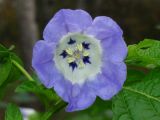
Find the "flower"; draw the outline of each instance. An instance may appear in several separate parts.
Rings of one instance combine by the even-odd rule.
[[[62,99],[68,103],[66,110],[70,112],[73,111],[82,110],[88,108],[95,100],[97,96],[105,100],[109,100],[116,94],[120,91],[126,78],[126,66],[123,60],[124,60],[127,54],[127,48],[122,35],[123,34],[121,28],[110,17],[102,16],[96,17],[93,21],[90,15],[86,12],[82,10],[78,10],[62,9],[56,13],[52,19],[48,23],[44,30],[43,35],[44,40],[38,41],[34,47],[33,54],[32,65],[39,77],[41,82],[48,88],[53,88],[56,92]]]

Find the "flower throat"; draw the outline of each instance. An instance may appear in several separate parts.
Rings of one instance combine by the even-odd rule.
[[[59,55],[63,57],[62,58],[66,59],[69,65],[72,68],[73,72],[75,68],[79,68],[80,69],[84,68],[86,64],[91,64],[90,58],[88,50],[90,49],[89,47],[90,43],[86,43],[84,42],[76,44],[76,40],[73,40],[71,37],[68,43],[71,46],[67,48],[68,49],[63,50],[61,54]],[[74,44],[74,48],[73,46]]]

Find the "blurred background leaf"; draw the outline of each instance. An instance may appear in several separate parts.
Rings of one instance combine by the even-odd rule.
[[[22,62],[19,57],[14,54],[16,53],[11,52],[7,49],[4,46],[0,45],[0,77],[1,75],[0,80],[0,88],[2,91],[0,91],[1,98],[2,96],[2,95],[4,91],[3,91],[5,87],[10,83],[16,80],[20,77],[20,72],[21,71],[17,70],[17,68],[13,65],[12,60],[18,61],[17,62],[22,65]]]
[[[21,113],[18,107],[14,104],[8,104],[7,109],[5,115],[5,120],[23,120]]]
[[[56,103],[56,101],[60,100],[59,96],[52,90],[54,89],[48,89],[43,86],[44,85],[38,84],[35,82],[29,81],[25,81],[17,87],[15,91],[18,92],[29,92],[33,93],[39,97],[42,102],[45,106],[45,108],[47,108],[52,107],[50,106],[54,103]]]

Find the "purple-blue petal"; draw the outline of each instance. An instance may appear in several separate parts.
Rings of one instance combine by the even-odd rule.
[[[86,12],[82,10],[73,10],[67,9],[63,9],[59,11],[55,14],[55,15],[50,21],[47,25],[44,30],[43,36],[45,40],[54,42],[58,41],[65,35],[70,32],[82,32],[92,24],[92,19],[90,15]]]
[[[70,81],[63,79],[59,79],[59,80],[55,82],[54,87],[55,92],[65,101],[68,102],[70,98],[69,96],[71,92],[72,84],[71,85]]]
[[[91,105],[92,105],[96,98],[96,95],[92,89],[87,86],[87,84],[80,85],[76,84],[73,84],[67,80],[61,79],[61,80],[56,82],[54,86],[54,89],[59,96],[64,100],[67,102],[68,102],[68,107],[67,105],[66,111],[70,112],[74,111],[83,110],[87,108]]]
[[[32,65],[38,75],[39,78],[42,83],[48,88],[54,87],[53,86],[55,81],[61,79],[62,77],[62,76],[55,67],[55,64],[53,60],[53,53],[55,48],[55,44],[53,43],[49,43],[45,41],[42,40],[37,42],[33,49],[33,52]]]
[[[117,35],[121,36],[123,33],[121,29],[115,21],[114,21],[109,17],[104,16],[100,16],[98,17],[97,17],[94,19],[92,25],[84,32],[87,34],[93,35],[95,37],[100,40],[103,40],[115,35]]]
[[[110,99],[122,89],[123,84],[126,79],[126,66],[123,62],[119,63],[113,63],[109,62],[105,64],[102,69],[102,73],[98,75],[96,79],[93,81],[92,81],[89,83],[90,87],[94,89],[97,96],[98,96],[105,100],[109,100]]]
[[[101,40],[101,44],[103,51],[103,56],[102,60],[104,63],[108,61],[115,62],[115,63],[120,62],[121,62],[126,58],[127,54],[128,51],[127,46],[122,36],[114,35],[116,36],[113,36],[102,41]]]
[[[81,86],[77,85],[73,85],[72,89],[71,98],[69,102],[67,103],[69,103],[66,109],[66,111],[70,112],[74,111],[83,110],[87,108],[93,104],[96,98],[96,95],[92,89],[88,87],[86,83],[85,84]]]

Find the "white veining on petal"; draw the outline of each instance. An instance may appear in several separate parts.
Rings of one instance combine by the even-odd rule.
[[[88,35],[77,33],[70,33],[66,35],[60,40],[58,45],[57,46],[55,54],[53,59],[58,70],[63,74],[66,79],[70,81],[74,84],[76,83],[78,84],[82,84],[87,80],[93,80],[93,79],[97,74],[101,72],[102,60],[102,48],[100,44],[100,41],[93,37]],[[65,59],[61,56],[59,55],[61,54],[63,50],[65,50],[69,48],[73,50],[74,50],[77,44],[80,45],[82,44],[82,42],[90,43],[90,49],[88,49],[86,53],[83,54],[85,55],[89,54],[90,59],[91,63],[92,64],[85,64],[85,66],[81,68],[77,68],[73,71],[69,65],[67,61],[67,59]],[[67,44],[70,39],[71,38],[77,41],[75,45],[71,45]],[[81,46],[78,47],[80,47],[79,49],[81,50]],[[71,52],[70,50],[69,52]],[[70,60],[71,62],[71,59]]]

